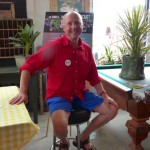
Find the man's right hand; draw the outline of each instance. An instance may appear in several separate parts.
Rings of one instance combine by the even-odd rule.
[[[20,105],[19,104],[23,103],[27,104],[28,102],[28,95],[26,94],[20,93],[17,95],[9,101],[9,104],[15,105],[14,104]]]
[[[27,70],[23,70],[21,73],[20,86],[19,90],[19,94],[15,96],[15,97],[10,100],[9,104],[15,105],[14,104],[20,105],[19,104],[23,103],[27,104],[28,102],[28,94],[27,96],[29,84],[31,76],[31,73]]]

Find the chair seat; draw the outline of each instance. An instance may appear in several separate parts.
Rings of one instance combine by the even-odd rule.
[[[81,124],[88,121],[90,119],[91,115],[91,111],[81,108],[82,109],[77,108],[79,109],[76,109],[70,113],[72,114],[70,115],[68,124],[70,125]]]

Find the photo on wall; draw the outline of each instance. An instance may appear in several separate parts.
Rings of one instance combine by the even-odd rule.
[[[70,11],[85,12],[92,12],[92,5],[93,3],[92,2],[94,1],[90,0],[50,0],[50,10],[53,12],[66,12]]]
[[[58,0],[58,11],[61,12],[76,11],[80,12],[84,12],[84,1],[86,0]]]

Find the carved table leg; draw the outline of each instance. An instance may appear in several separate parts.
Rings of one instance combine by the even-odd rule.
[[[132,139],[132,141],[130,145],[131,150],[144,150],[143,146],[141,144],[142,140],[146,139],[149,131],[150,131],[150,125],[147,123],[146,122],[147,119],[142,119],[138,120],[135,118],[131,116],[132,118],[132,119],[127,121],[126,125],[128,129],[128,132],[130,136]]]

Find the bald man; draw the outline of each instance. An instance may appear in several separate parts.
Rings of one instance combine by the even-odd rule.
[[[59,148],[59,150],[69,150],[69,142],[67,139],[67,132],[68,120],[72,107],[83,108],[87,109],[94,112],[97,112],[97,116],[93,119],[87,127],[81,134],[81,139],[80,144],[82,149],[87,150],[96,150],[96,148],[90,143],[89,139],[89,135],[94,131],[100,127],[104,125],[114,118],[117,114],[118,110],[118,106],[107,94],[102,85],[101,80],[97,72],[97,69],[92,55],[92,51],[90,47],[85,43],[81,40],[80,35],[83,29],[83,23],[82,16],[76,12],[72,11],[65,14],[63,18],[63,25],[64,35],[53,41],[49,41],[44,45],[23,64],[20,69],[21,73],[20,86],[20,91],[17,96],[10,100],[10,104],[19,104],[28,102],[28,97],[27,93],[31,77],[36,71],[41,70],[46,68],[48,77],[47,84],[45,101],[49,109],[53,124],[54,133],[61,141]],[[91,85],[95,87],[97,94],[95,94],[85,89],[85,81],[88,81]],[[73,141],[74,146],[77,146],[77,140]]]

